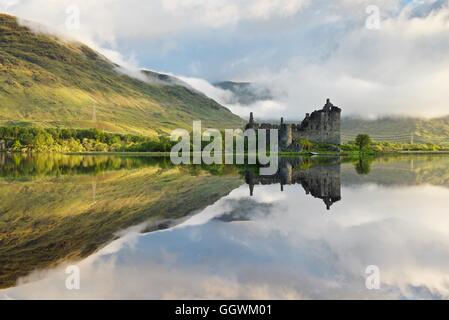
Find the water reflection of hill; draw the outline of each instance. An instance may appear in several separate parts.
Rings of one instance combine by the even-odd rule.
[[[45,154],[28,155],[26,154],[8,154],[0,152],[0,177],[11,180],[18,178],[23,179],[47,176],[72,175],[94,175],[105,171],[109,171],[127,169],[127,170],[156,165],[165,168],[173,166],[168,158],[140,157],[132,157],[105,155],[95,155],[97,156],[81,155]]]
[[[169,227],[218,200],[243,183],[235,168],[225,167],[212,175],[213,169],[207,171],[199,167],[173,167],[162,159],[81,157],[58,156],[40,156],[33,161],[23,158],[3,158],[4,164],[0,166],[3,178],[0,178],[0,262],[0,288],[14,285],[18,278],[38,269],[47,268],[67,259],[79,259],[89,255],[115,238],[118,231],[145,222],[148,231]]]
[[[255,185],[273,184],[298,186],[298,192],[304,192],[323,201],[328,208],[341,199],[341,185],[350,187],[370,183],[389,186],[430,184],[449,187],[449,156],[400,156],[372,159],[296,158],[280,159],[278,172],[274,176],[263,177],[257,175],[259,170],[255,167],[239,168],[231,166],[173,166],[168,159],[144,157],[39,155],[32,157],[0,154],[0,262],[0,288],[14,285],[17,279],[37,269],[47,268],[67,259],[75,260],[88,256],[115,238],[119,230],[145,223],[145,231],[150,231],[169,228],[225,196],[231,191],[242,185],[245,177],[251,193],[258,191]],[[223,221],[248,221],[255,213],[269,215],[272,210],[269,203],[261,203],[243,197],[239,203],[216,220]]]
[[[311,158],[279,158],[279,168],[276,174],[269,176],[259,176],[255,170],[246,170],[245,179],[249,187],[249,194],[254,195],[254,185],[264,185],[279,184],[281,191],[287,185],[300,185],[305,192],[315,198],[322,199],[328,210],[336,202],[341,201],[341,186],[353,186],[371,183],[386,186],[422,185],[427,184],[449,187],[449,155],[403,155],[399,156],[390,156],[347,159],[327,157],[321,158],[317,157]]]
[[[365,172],[361,172],[355,169],[360,168],[359,160],[349,161],[344,161],[341,166],[342,184],[346,186],[355,186],[368,183],[372,183],[385,186],[399,186],[410,185],[408,186],[427,184],[438,186],[449,187],[449,155],[402,155],[400,156],[388,156],[365,160],[364,168]]]

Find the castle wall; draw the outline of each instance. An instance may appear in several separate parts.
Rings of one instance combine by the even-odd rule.
[[[246,127],[258,130],[262,130],[279,129],[279,145],[282,151],[290,147],[301,139],[305,139],[316,143],[341,144],[341,109],[335,106],[327,99],[326,105],[320,110],[315,111],[311,114],[307,114],[304,120],[298,124],[285,124],[282,119],[280,125],[270,124],[266,123],[262,124],[255,123],[253,115],[251,112],[250,121]]]
[[[286,124],[282,124],[279,133],[279,147],[282,149],[287,149],[293,142],[293,130],[292,125]]]
[[[327,111],[323,110],[316,111],[311,115],[306,117],[302,123],[293,132],[293,140],[304,139],[319,143],[341,144],[341,111],[335,109]]]

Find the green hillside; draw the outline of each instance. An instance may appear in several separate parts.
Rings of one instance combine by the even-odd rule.
[[[440,118],[430,119],[387,117],[381,118],[374,120],[369,120],[354,118],[344,118],[342,121],[342,135],[343,141],[347,141],[353,139],[356,134],[363,133],[370,134],[376,140],[399,142],[409,142],[413,139],[414,143],[449,143],[449,116]]]
[[[116,65],[83,44],[66,42],[50,35],[33,33],[29,28],[18,25],[16,18],[0,14],[0,126],[18,125],[23,126],[82,128],[95,128],[111,132],[151,135],[167,132],[175,128],[191,128],[192,120],[202,120],[206,126],[221,128],[241,126],[242,120],[227,109],[199,92],[184,86],[151,81],[144,82],[118,72]]]

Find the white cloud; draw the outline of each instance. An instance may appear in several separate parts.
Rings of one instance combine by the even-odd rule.
[[[252,77],[268,85],[288,92],[288,111],[285,115],[294,119],[302,118],[304,112],[323,104],[324,98],[329,97],[338,105],[342,106],[345,114],[356,114],[370,116],[385,114],[393,114],[431,117],[449,114],[449,92],[446,85],[449,81],[449,10],[447,6],[422,17],[412,16],[413,10],[406,8],[397,16],[385,18],[382,22],[380,30],[371,30],[361,27],[348,29],[339,39],[326,58],[318,61],[311,61],[309,57],[300,56],[292,57],[283,69],[274,70],[255,71]]]
[[[358,114],[370,116],[385,114],[405,114],[429,117],[449,114],[449,93],[445,86],[449,81],[449,12],[448,0],[415,0],[406,5],[400,0],[262,0],[231,1],[217,0],[179,0],[127,1],[105,0],[94,1],[80,0],[25,0],[10,4],[8,12],[46,24],[85,42],[135,73],[142,66],[153,69],[161,69],[156,65],[144,65],[141,60],[145,58],[143,49],[161,53],[168,59],[161,68],[178,73],[170,68],[178,68],[198,78],[216,71],[215,79],[222,77],[259,82],[278,92],[288,93],[281,99],[251,106],[227,105],[237,113],[245,117],[250,109],[259,117],[277,118],[283,116],[293,120],[301,120],[306,112],[321,106],[327,96],[344,109],[344,114]],[[80,30],[65,31],[66,7],[74,4],[80,7]],[[378,5],[381,15],[381,30],[369,30],[365,28],[367,5]],[[226,105],[226,94],[198,82],[202,91]],[[229,53],[229,41],[240,41],[232,48],[233,54]],[[177,57],[177,50],[184,50],[184,55]],[[179,61],[186,61],[184,69]],[[134,55],[140,59],[132,59]]]
[[[238,100],[235,96],[233,92],[216,87],[204,79],[180,76],[176,76],[193,88],[201,92],[222,105],[227,107],[234,113],[245,119],[249,117],[250,112],[256,112],[258,118],[265,119],[273,119],[273,115],[282,114],[287,111],[287,106],[284,102],[273,99],[257,101],[249,105],[245,105],[235,102]]]
[[[180,79],[188,84],[195,89],[203,93],[212,99],[220,103],[226,104],[226,102],[231,100],[233,95],[232,92],[218,88],[214,86],[206,80],[198,78],[180,76],[176,76]]]
[[[232,25],[245,20],[262,20],[274,18],[282,18],[293,15],[300,11],[306,0],[185,0],[153,0],[149,1],[131,0],[124,1],[108,0],[91,1],[87,0],[18,0],[9,6],[9,12],[16,14],[24,18],[51,25],[63,29],[67,17],[66,8],[70,6],[77,6],[80,10],[81,30],[71,30],[77,37],[92,39],[101,44],[106,43],[112,45],[120,38],[133,38],[145,40],[180,32],[192,31],[203,28],[217,28]]]

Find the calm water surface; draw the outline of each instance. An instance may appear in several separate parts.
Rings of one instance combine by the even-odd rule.
[[[43,155],[31,157],[0,154],[0,299],[54,299],[184,299],[189,298],[212,299],[312,299],[316,298],[433,299],[449,299],[449,156],[411,156],[389,157],[366,160],[330,158],[281,158],[276,176],[259,177],[257,168],[229,166],[173,166],[168,159],[144,157]],[[80,266],[81,290],[66,290],[67,265]],[[380,270],[380,287],[377,291],[366,288],[366,269],[375,265]]]

